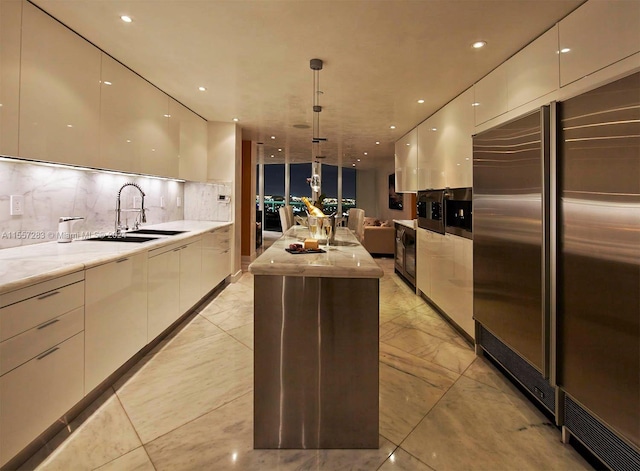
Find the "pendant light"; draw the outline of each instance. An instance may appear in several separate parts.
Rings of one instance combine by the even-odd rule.
[[[312,176],[308,180],[313,193],[312,198],[314,201],[318,199],[318,194],[321,190],[321,178],[318,172],[317,166],[319,164],[315,157],[320,155],[321,142],[326,141],[326,138],[320,137],[320,115],[322,108],[319,103],[319,97],[322,93],[319,88],[319,72],[323,67],[323,60],[315,58],[310,60],[310,67],[313,72],[313,109],[312,144]]]

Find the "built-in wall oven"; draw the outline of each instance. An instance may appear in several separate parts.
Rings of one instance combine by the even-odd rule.
[[[417,221],[418,227],[442,234],[444,234],[445,230],[443,212],[443,203],[445,190],[440,189],[436,190],[428,190],[418,191],[417,198]]]
[[[472,239],[472,188],[460,188],[446,189],[444,193],[444,220],[445,232],[469,239]]]

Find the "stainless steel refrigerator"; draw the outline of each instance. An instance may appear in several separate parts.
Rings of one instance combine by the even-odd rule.
[[[549,269],[549,235],[548,188],[550,157],[550,108],[546,106],[534,112],[474,136],[473,141],[473,203],[474,211],[473,234],[474,319],[477,323],[476,339],[479,346],[497,360],[521,382],[550,412],[555,413],[555,392],[548,379],[551,373],[550,346],[549,276],[545,276]]]
[[[565,426],[590,448],[598,448],[607,463],[621,463],[620,451],[635,459],[633,469],[640,469],[640,108],[640,72],[559,103],[560,132],[558,143],[560,213],[557,297],[558,339],[557,346],[558,370],[557,383],[565,394]],[[594,417],[596,429],[585,433]]]
[[[563,439],[574,436],[612,470],[640,470],[640,72],[577,96],[551,105],[474,136],[473,144],[474,174],[474,310],[477,350],[494,358],[556,417],[556,423],[563,426]]]

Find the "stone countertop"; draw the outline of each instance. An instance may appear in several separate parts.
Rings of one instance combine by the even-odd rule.
[[[358,241],[349,229],[342,227],[337,228],[335,245],[328,247],[320,245],[327,253],[299,254],[291,254],[284,250],[292,243],[302,243],[309,235],[308,229],[303,226],[293,226],[249,266],[249,271],[255,275],[298,276],[311,277],[348,278],[379,278],[383,277],[383,271],[367,251]]]
[[[413,229],[416,229],[417,225],[417,221],[416,219],[410,220],[395,220],[394,218],[393,222]]]
[[[26,287],[30,285],[113,261],[120,258],[147,251],[169,243],[174,243],[222,227],[231,225],[233,223],[225,222],[180,220],[141,227],[146,229],[182,230],[186,233],[170,236],[148,235],[158,239],[142,243],[112,242],[76,240],[70,243],[49,242],[4,249],[0,250],[0,294]]]

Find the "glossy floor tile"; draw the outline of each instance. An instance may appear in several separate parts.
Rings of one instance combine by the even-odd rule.
[[[571,448],[562,444],[558,432],[549,420],[519,395],[507,394],[501,390],[462,376],[402,444],[402,448],[435,470],[489,470],[506,469],[529,470],[582,470],[591,468]]]
[[[380,448],[371,450],[253,450],[253,277],[249,272],[217,294],[121,378],[107,393],[81,416],[80,423],[56,439],[25,465],[24,469],[37,469],[100,470],[327,470],[437,471],[452,470],[582,470],[591,468],[572,447],[562,444],[559,431],[527,398],[487,360],[476,357],[471,346],[422,299],[394,274],[392,258],[375,259],[386,274],[380,281]]]
[[[74,423],[70,424],[74,432],[42,462],[38,469],[49,471],[90,470],[106,464],[128,453],[137,448],[141,448],[142,444],[113,389],[109,388],[96,402],[92,408],[94,412],[76,428]],[[31,469],[35,465],[27,462],[22,469]],[[36,454],[35,459],[39,458]]]

